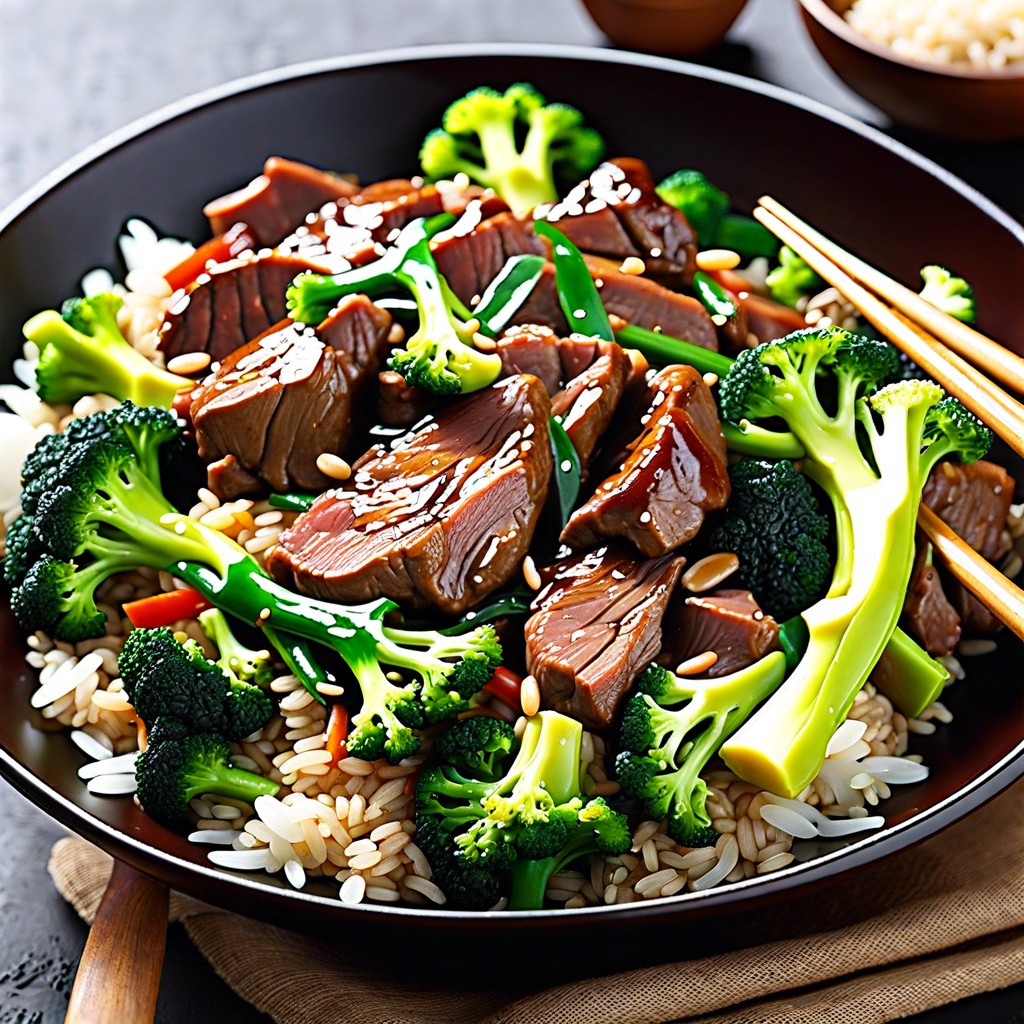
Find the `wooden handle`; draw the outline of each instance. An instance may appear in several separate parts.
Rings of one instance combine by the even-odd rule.
[[[166,886],[115,860],[112,874],[86,943],[70,997],[65,1024],[152,1024],[155,1011],[165,948],[169,894]]]

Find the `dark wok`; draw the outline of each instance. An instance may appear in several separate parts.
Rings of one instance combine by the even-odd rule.
[[[681,166],[698,166],[727,189],[741,209],[766,191],[896,277],[911,281],[924,261],[948,263],[973,282],[982,312],[981,330],[1012,344],[1019,321],[1019,281],[1024,279],[1024,230],[954,177],[861,124],[773,88],[661,59],[596,51],[520,46],[431,48],[303,66],[272,73],[187,101],[121,133],[80,157],[8,210],[0,225],[0,363],[7,378],[25,316],[74,292],[84,268],[114,264],[114,240],[126,216],[140,213],[169,233],[203,238],[202,202],[251,178],[270,152],[356,172],[365,180],[413,172],[417,144],[449,100],[477,84],[530,80],[546,93],[582,107],[618,153],[644,156],[659,176]],[[206,864],[205,850],[158,826],[125,799],[91,798],[75,773],[84,758],[68,740],[47,735],[43,721],[28,706],[32,683],[18,630],[6,607],[0,609],[0,655],[9,669],[0,694],[0,774],[61,822],[130,864],[184,892],[255,917],[313,931],[356,921],[371,939],[428,939],[423,948],[450,951],[440,934],[459,944],[484,936],[491,947],[512,947],[543,969],[549,951],[590,933],[608,965],[668,958],[837,924],[843,915],[868,914],[885,867],[876,863],[966,815],[1024,773],[1024,693],[1018,683],[1024,652],[1009,638],[948,695],[956,722],[914,745],[933,769],[927,782],[898,791],[885,807],[889,825],[881,832],[764,879],[649,904],[582,911],[493,916],[372,906],[345,908],[332,885],[296,892],[281,879],[225,872]],[[873,864],[856,907],[834,906],[818,890],[836,875]]]

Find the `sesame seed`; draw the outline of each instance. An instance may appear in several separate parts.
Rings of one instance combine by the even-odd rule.
[[[333,479],[344,481],[351,477],[351,468],[349,464],[338,456],[332,453],[324,452],[317,457],[316,464],[321,473]]]
[[[696,264],[699,270],[706,271],[732,270],[740,264],[741,260],[739,254],[731,250],[718,248],[705,250],[696,255]]]
[[[540,589],[542,585],[542,580],[532,557],[528,555],[524,560],[523,565],[523,575],[527,584],[532,590],[536,591]]]
[[[206,370],[210,364],[210,354],[202,351],[183,353],[169,360],[166,367],[169,372],[181,375],[192,375]]]
[[[630,256],[625,258],[619,268],[620,272],[630,275],[640,275],[644,273],[646,269],[644,261],[640,258],[636,256]]]
[[[719,379],[718,375],[712,372],[708,372],[704,374],[702,379],[706,386],[711,387],[718,383]]]
[[[695,675],[705,671],[713,666],[718,661],[718,655],[714,650],[709,650],[688,659],[679,664],[676,668],[675,673],[681,676]]]
[[[538,682],[533,675],[528,675],[522,680],[520,696],[522,711],[529,718],[539,713],[541,698]]]

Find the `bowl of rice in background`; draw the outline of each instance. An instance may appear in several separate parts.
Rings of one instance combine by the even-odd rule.
[[[944,137],[961,140],[990,141],[1024,137],[1024,4],[1019,0],[798,0],[802,17],[812,41],[836,74],[848,85],[898,123]]]
[[[417,146],[451,98],[479,84],[530,80],[544,93],[585,109],[615,152],[645,157],[658,177],[680,167],[698,167],[729,192],[737,209],[748,210],[767,192],[895,276],[912,281],[925,261],[954,265],[974,285],[981,331],[1019,347],[1019,297],[1013,283],[1024,276],[1024,229],[956,178],[894,141],[840,113],[760,83],[660,58],[577,48],[511,44],[433,47],[325,61],[268,72],[178,103],[120,132],[71,161],[0,215],[0,382],[11,381],[25,318],[79,289],[83,270],[101,265],[120,275],[115,241],[128,218],[145,217],[169,236],[205,238],[203,203],[250,179],[269,153],[282,153],[373,180],[413,170]],[[0,592],[0,658],[8,668],[0,693],[0,775],[56,819],[132,866],[206,902],[311,934],[352,935],[359,948],[392,956],[400,949],[421,969],[477,942],[497,961],[508,955],[535,980],[561,978],[575,969],[568,944],[585,949],[594,973],[759,943],[861,919],[887,905],[886,858],[934,834],[983,804],[1024,774],[1024,650],[1010,635],[971,653],[964,680],[949,688],[943,722],[919,722],[914,747],[930,768],[926,780],[896,789],[885,805],[885,827],[844,840],[815,841],[781,871],[654,900],[632,891],[627,902],[541,911],[480,913],[395,902],[345,902],[331,877],[313,877],[299,890],[283,874],[223,868],[203,846],[147,817],[130,798],[96,794],[78,774],[88,757],[64,733],[63,717],[77,715],[77,707],[46,715],[41,708],[39,662],[61,654],[29,648]],[[112,668],[109,653],[93,649],[77,663],[82,701],[103,712],[115,750],[131,750],[134,728],[123,695],[86,685]],[[391,768],[374,773],[347,781],[382,807],[399,798],[407,781]],[[302,692],[278,692],[296,744],[323,727]],[[830,897],[829,883],[860,868],[856,899]],[[807,157],[807,142],[838,157],[826,169]],[[993,457],[1024,481],[1024,467],[1001,451]],[[147,284],[137,279],[137,311],[145,324]],[[231,518],[230,508],[197,507],[196,514]],[[637,828],[636,849],[659,839]],[[378,833],[382,848],[405,838]]]

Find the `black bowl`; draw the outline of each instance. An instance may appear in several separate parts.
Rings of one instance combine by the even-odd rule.
[[[143,215],[168,233],[203,238],[202,202],[251,179],[269,153],[356,172],[365,180],[414,173],[418,143],[450,100],[475,85],[530,80],[546,93],[582,107],[616,152],[644,157],[657,175],[696,165],[727,189],[740,209],[768,192],[852,249],[909,283],[925,261],[950,264],[975,284],[984,332],[1013,344],[1019,322],[1019,294],[1009,283],[1024,279],[1024,230],[963,183],[875,131],[810,101],[732,76],[656,58],[596,51],[517,46],[431,48],[306,65],[258,76],[179,104],[127,129],[79,157],[14,205],[0,221],[0,365],[7,369],[18,348],[21,324],[28,315],[75,292],[83,269],[114,262],[114,241],[127,215]],[[559,973],[551,951],[589,936],[594,968],[679,957],[836,924],[846,916],[868,913],[884,885],[865,884],[857,901],[828,901],[817,891],[836,876],[878,861],[942,829],[1005,788],[1024,771],[1024,692],[1016,683],[1023,657],[1009,639],[948,694],[955,723],[914,744],[933,768],[927,782],[898,790],[885,807],[887,828],[768,877],[662,901],[579,911],[479,914],[340,904],[334,885],[295,892],[280,878],[224,872],[207,864],[204,849],[153,823],[128,800],[91,797],[75,773],[84,758],[66,738],[48,735],[42,719],[28,708],[33,676],[22,668],[23,640],[6,608],[0,611],[0,655],[10,667],[0,694],[0,773],[51,815],[132,865],[192,895],[252,916],[311,931],[358,922],[368,940],[423,939],[440,932],[460,943],[481,938],[493,952],[514,951],[546,976]],[[448,957],[448,943],[427,943],[420,947]]]

